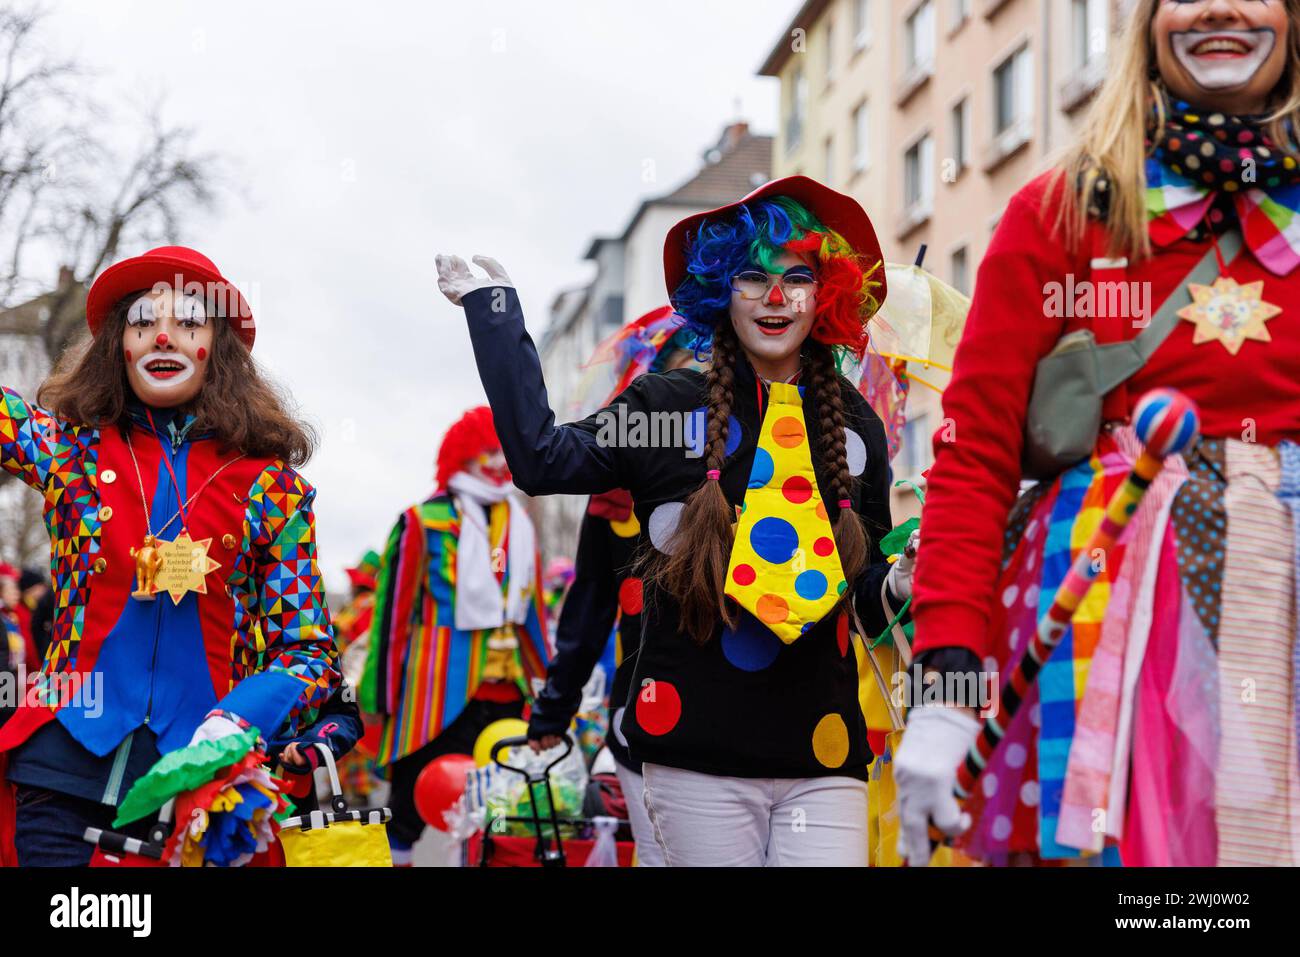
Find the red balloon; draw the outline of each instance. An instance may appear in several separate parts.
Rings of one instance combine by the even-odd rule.
[[[448,826],[444,819],[444,813],[452,807],[465,790],[467,772],[474,770],[475,763],[472,757],[466,754],[446,754],[434,759],[425,766],[418,776],[414,791],[414,797],[417,810],[423,820],[431,826],[441,831],[446,831]]]

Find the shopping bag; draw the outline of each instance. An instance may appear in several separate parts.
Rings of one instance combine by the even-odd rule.
[[[314,810],[307,814],[287,818],[282,821],[278,837],[287,867],[392,867],[392,859],[385,826],[392,816],[389,808],[349,809],[343,795],[332,753],[325,745],[317,743],[324,759],[322,765],[316,769],[316,774],[327,774],[331,790],[330,811]]]

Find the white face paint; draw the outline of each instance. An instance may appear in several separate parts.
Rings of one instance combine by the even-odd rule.
[[[1222,91],[1235,89],[1246,85],[1269,57],[1276,42],[1276,35],[1270,27],[1246,30],[1191,31],[1171,32],[1170,41],[1173,52],[1194,82],[1206,91]]]
[[[195,374],[196,366],[189,358],[178,352],[163,354],[151,353],[141,357],[134,364],[136,374],[148,381],[156,388],[169,389],[177,387],[185,383]]]
[[[162,289],[149,293],[132,302],[127,312],[122,341],[129,385],[137,397],[147,405],[161,408],[181,406],[194,400],[203,386],[214,338],[214,330],[208,320],[202,299]]]

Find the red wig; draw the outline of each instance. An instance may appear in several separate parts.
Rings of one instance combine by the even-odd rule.
[[[461,471],[480,455],[494,452],[501,447],[495,428],[490,407],[480,406],[471,409],[449,427],[443,438],[436,458],[436,481],[439,489],[444,489],[452,476]]]

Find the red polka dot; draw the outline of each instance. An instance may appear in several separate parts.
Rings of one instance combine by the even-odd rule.
[[[741,564],[736,566],[732,573],[734,582],[741,586],[747,586],[753,583],[757,577],[754,568],[746,564]]]
[[[789,477],[783,484],[782,491],[785,498],[792,503],[801,504],[809,500],[812,494],[811,484],[807,478],[799,475]]]
[[[828,537],[822,537],[817,539],[814,543],[813,549],[815,554],[821,557],[828,557],[834,550],[834,540]]]
[[[666,681],[649,679],[643,685],[637,696],[635,715],[637,723],[646,733],[656,736],[666,734],[674,728],[680,719],[682,707],[680,696],[675,687]]]
[[[848,618],[847,614],[842,612],[838,617],[837,624],[837,641],[841,657],[846,656],[849,644],[849,633]]]
[[[784,622],[788,616],[789,610],[786,600],[778,595],[769,593],[760,597],[756,605],[756,616],[766,623],[773,624]]]
[[[639,614],[643,608],[643,584],[641,579],[633,577],[624,580],[619,587],[618,598],[620,607],[624,614],[631,615]]]

